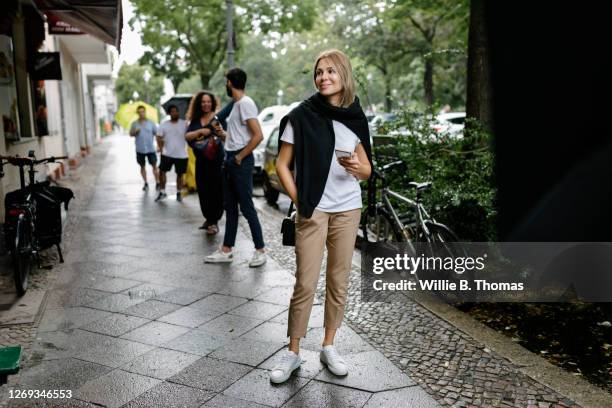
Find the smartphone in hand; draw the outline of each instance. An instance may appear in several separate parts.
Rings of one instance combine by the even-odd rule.
[[[353,153],[354,152],[339,149],[335,149],[335,153],[337,158],[340,159],[347,158],[351,158]]]

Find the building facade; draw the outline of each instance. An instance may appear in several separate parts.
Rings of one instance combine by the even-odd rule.
[[[91,19],[81,16],[85,22],[81,24],[78,6],[70,13],[69,23],[60,20],[62,11],[67,12],[70,1],[62,1],[60,6],[51,0],[41,1],[10,0],[2,2],[0,22],[0,114],[2,118],[0,129],[0,155],[10,156],[14,155],[27,156],[29,151],[34,151],[38,158],[53,156],[65,156],[69,158],[63,162],[39,167],[38,178],[43,179],[49,177],[56,178],[77,167],[80,160],[90,152],[102,135],[101,125],[112,120],[112,110],[116,108],[113,101],[109,102],[108,94],[112,94],[111,69],[113,54],[108,42],[119,41],[118,37],[108,38],[89,26]],[[12,166],[4,166],[5,176],[0,181],[0,197],[3,202],[4,194],[20,187],[18,169]],[[114,14],[115,18],[105,22],[121,25],[121,8],[118,0]],[[0,222],[4,221],[4,206],[0,205]],[[108,2],[104,1],[104,8],[108,12]],[[103,2],[94,0],[91,4]]]

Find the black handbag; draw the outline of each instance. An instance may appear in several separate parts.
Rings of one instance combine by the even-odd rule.
[[[293,211],[293,201],[290,205],[287,216],[283,219],[281,227],[282,241],[283,246],[295,246],[295,222],[294,217],[291,216]]]

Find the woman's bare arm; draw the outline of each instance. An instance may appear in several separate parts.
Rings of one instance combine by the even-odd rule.
[[[293,161],[294,155],[294,145],[289,143],[282,143],[276,163],[276,170],[281,184],[295,205],[297,206],[297,188],[292,174],[290,170],[290,166]]]

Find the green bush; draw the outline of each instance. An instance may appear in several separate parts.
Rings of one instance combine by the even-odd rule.
[[[412,198],[416,192],[406,187],[409,181],[421,182],[430,181],[434,184],[423,196],[425,207],[436,220],[445,224],[455,231],[462,240],[473,241],[495,241],[497,237],[496,232],[496,222],[495,191],[492,178],[493,164],[493,155],[490,148],[491,136],[476,121],[466,122],[466,136],[458,138],[450,134],[438,133],[432,126],[432,116],[402,111],[398,120],[382,131],[391,135],[386,138],[390,143],[380,146],[374,136],[375,158],[379,166],[399,158],[407,164],[407,170],[390,173],[389,182],[392,189]]]

